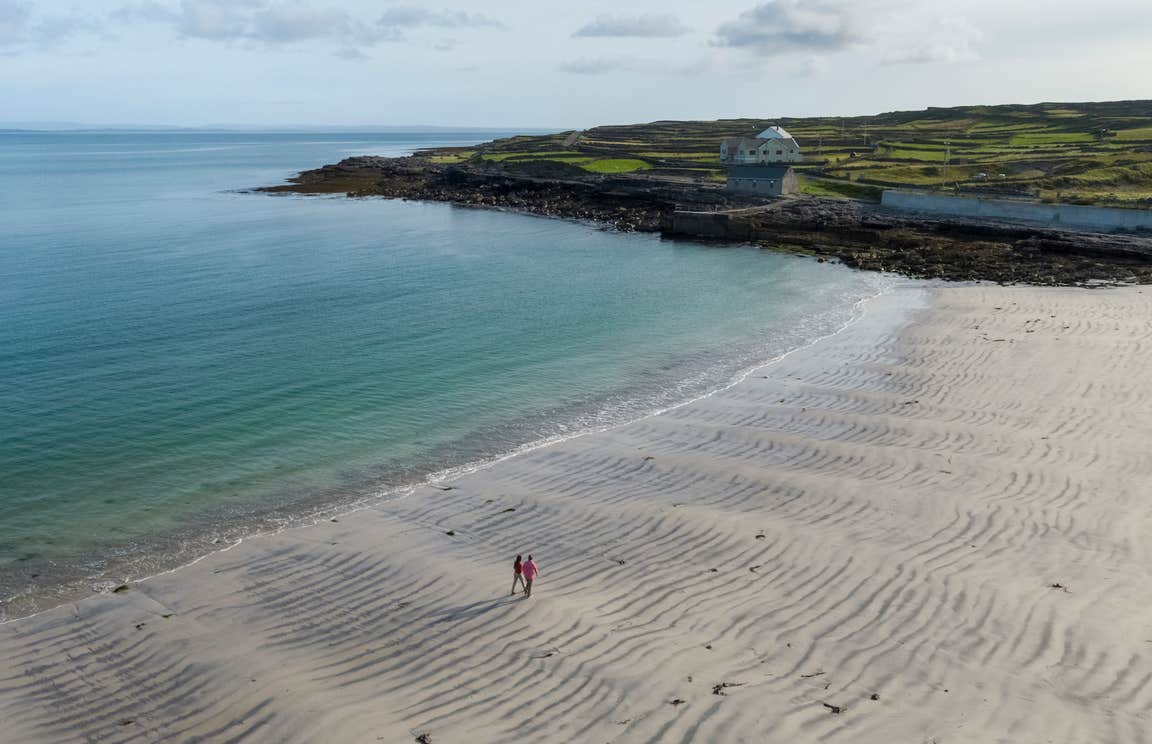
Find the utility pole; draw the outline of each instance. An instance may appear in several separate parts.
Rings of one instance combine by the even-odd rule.
[[[948,178],[948,172],[950,161],[950,140],[946,140],[946,155],[944,169],[944,181],[947,182]]]

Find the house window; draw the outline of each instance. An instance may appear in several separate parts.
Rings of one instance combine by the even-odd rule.
[[[783,151],[781,150],[777,150],[776,153],[778,155],[782,155],[783,153]]]

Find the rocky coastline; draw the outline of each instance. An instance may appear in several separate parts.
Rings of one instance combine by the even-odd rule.
[[[1152,284],[1152,236],[1092,233],[1000,222],[897,213],[868,202],[810,197],[770,200],[727,193],[719,184],[631,175],[601,176],[551,161],[523,166],[439,164],[425,154],[399,158],[360,156],[300,173],[288,183],[259,189],[264,193],[345,194],[350,197],[380,197],[446,202],[461,206],[506,210],[552,217],[591,221],[611,230],[659,232],[669,237],[760,245],[768,249],[807,253],[863,269],[889,271],[919,278],[1067,286],[1125,283]]]

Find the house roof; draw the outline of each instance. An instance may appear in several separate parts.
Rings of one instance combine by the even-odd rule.
[[[771,126],[761,132],[758,136],[759,139],[793,139],[793,137],[785,130],[781,127],[777,126]]]
[[[777,145],[792,144],[799,148],[798,144],[791,138],[784,140],[767,140],[760,138],[740,138],[736,139],[727,139],[722,141],[730,147],[743,147],[751,149],[755,149],[767,145],[772,146],[773,144]]]
[[[768,164],[764,165],[752,165],[736,166],[729,169],[728,175],[732,178],[767,179],[781,179],[792,169],[791,166],[785,164],[777,165]]]

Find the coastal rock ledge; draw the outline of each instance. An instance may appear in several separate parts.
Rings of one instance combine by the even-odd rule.
[[[506,210],[551,217],[591,221],[612,230],[654,232],[676,238],[759,245],[763,248],[817,255],[863,269],[895,272],[918,278],[1073,286],[1122,283],[1152,283],[1152,237],[1138,234],[1096,233],[979,219],[928,216],[896,212],[865,201],[808,197],[770,199],[726,192],[719,184],[637,175],[596,175],[550,161],[533,167],[436,163],[429,153],[397,158],[359,156],[300,173],[287,183],[258,189],[263,193],[344,194],[350,197],[380,197],[445,202],[460,206]]]

